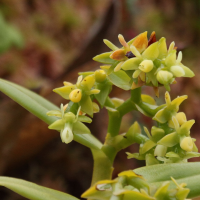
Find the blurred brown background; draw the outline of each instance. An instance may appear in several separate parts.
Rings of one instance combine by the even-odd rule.
[[[52,88],[61,86],[64,80],[75,82],[79,71],[94,70],[100,65],[91,60],[95,55],[109,50],[103,42],[104,37],[118,45],[117,36],[120,32],[128,40],[140,33],[147,30],[149,34],[155,30],[158,39],[163,36],[167,38],[167,44],[175,40],[178,50],[183,51],[183,63],[194,71],[196,75],[193,79],[179,78],[178,83],[172,87],[171,95],[172,99],[179,95],[187,94],[190,98],[181,105],[181,111],[186,112],[188,119],[195,119],[196,122],[192,129],[192,136],[197,138],[197,144],[200,149],[199,129],[200,125],[200,58],[199,54],[200,44],[200,0],[114,0],[43,0],[0,0],[0,77],[22,85],[38,93],[58,105],[67,102],[52,92]],[[75,142],[66,145],[61,142],[58,132],[48,130],[47,125],[26,111],[4,95],[0,93],[0,175],[9,176],[20,178],[48,187],[69,193],[78,197],[89,187],[91,178],[92,164],[92,158],[89,150]],[[143,166],[144,162],[126,159],[125,151],[136,152],[139,146],[135,145],[119,153],[115,162],[114,178],[120,171]],[[93,134],[103,142],[106,133],[107,123],[107,113],[103,109],[100,113],[96,114],[90,127]],[[141,125],[146,125],[149,129],[153,124],[152,120],[134,112],[125,116],[121,128],[121,132],[125,132],[133,121],[138,120]],[[2,187],[0,187],[0,200],[24,200],[20,196]],[[126,99],[130,95],[115,87],[110,95]],[[157,100],[151,88],[144,88],[144,93],[151,94],[158,103],[164,103],[163,97],[164,89],[161,90],[161,99]]]

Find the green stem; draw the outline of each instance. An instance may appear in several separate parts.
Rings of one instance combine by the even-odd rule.
[[[130,97],[128,100],[127,100],[116,109],[119,111],[119,112],[121,116],[123,116],[129,112],[133,110],[137,110],[137,109],[134,103],[131,99]]]
[[[110,180],[112,177],[113,167],[113,162],[110,161],[110,160],[102,150],[94,150],[93,148],[92,153],[94,161],[93,173],[92,177],[92,181],[91,185],[94,185],[97,181],[104,180]]]
[[[141,87],[137,88],[133,90],[131,90],[131,99],[134,103],[139,104],[137,103],[141,102]]]
[[[120,126],[121,126],[121,122],[122,118],[119,112],[114,112],[108,111],[109,116],[109,120],[108,129],[107,131],[110,135],[111,136],[113,137],[119,134]]]

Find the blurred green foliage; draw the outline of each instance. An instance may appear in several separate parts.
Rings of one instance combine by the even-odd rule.
[[[14,26],[7,22],[5,20],[2,13],[1,14],[1,10],[0,13],[0,46],[0,53],[2,53],[6,51],[13,46],[20,48],[23,47],[24,41],[23,43],[23,38],[20,32]]]

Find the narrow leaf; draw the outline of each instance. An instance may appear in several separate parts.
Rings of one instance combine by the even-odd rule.
[[[171,181],[171,177],[173,177],[179,184],[182,183],[186,183],[188,188],[190,189],[190,192],[187,198],[193,198],[199,196],[200,196],[200,189],[199,191],[200,185],[200,162],[192,162],[188,163],[181,163],[165,164],[161,164],[139,168],[134,170],[134,172],[140,175],[141,175],[149,182],[153,185],[156,184],[154,185],[160,186],[163,182],[168,181],[170,181],[170,187],[168,188],[174,188],[177,186]]]
[[[59,109],[58,107],[52,104],[45,99],[26,89],[22,87],[4,80],[0,79],[0,91],[7,95],[8,96],[27,110],[45,122],[50,125],[51,124],[58,119],[56,117],[48,116],[45,114],[50,110]],[[75,138],[74,136],[75,141],[76,141],[90,148],[99,149],[103,146],[102,145],[93,135],[89,134],[77,134]]]
[[[5,177],[1,176],[3,177],[0,177],[0,185],[5,187],[21,195],[22,196],[31,200],[67,200],[78,200],[78,198],[77,198],[65,193],[51,189],[26,181],[20,179]]]

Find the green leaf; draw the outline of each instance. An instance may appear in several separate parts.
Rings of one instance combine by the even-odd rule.
[[[2,177],[4,176],[0,177],[0,185],[5,187],[21,195],[22,196],[31,200],[73,200],[77,200],[79,199],[68,194],[55,190],[41,186],[38,185],[30,182],[19,179],[7,177]]]
[[[5,80],[1,79],[0,80],[0,91],[2,92],[8,96],[27,110],[45,122],[50,125],[51,124],[58,119],[56,117],[48,116],[45,114],[50,110],[60,109],[59,108],[51,103],[47,100],[40,96],[22,87]],[[75,137],[74,136],[75,142],[76,141],[90,148],[99,149],[103,146],[102,145],[93,135],[89,134],[84,134],[84,137],[80,134]]]
[[[40,105],[41,105],[49,110],[56,110],[60,108],[58,107],[54,104],[49,101],[36,93],[31,91],[31,90],[25,88],[21,86],[11,82],[7,81],[3,79],[0,79],[0,83],[3,82],[12,86],[24,93],[36,101],[40,103]]]
[[[53,123],[53,122],[58,119],[55,117],[50,117],[45,114],[49,111],[50,106],[52,110],[56,109],[60,109],[58,107],[54,106],[51,107],[51,106],[47,104],[46,106],[45,101],[42,97],[38,99],[38,98],[37,94],[33,95],[34,93],[31,95],[30,95],[27,93],[26,93],[11,83],[7,81],[0,79],[0,91],[2,92],[8,96],[19,104],[30,112],[32,113],[42,120],[49,124]],[[47,99],[46,101],[48,102]],[[41,104],[39,103],[42,102]],[[36,96],[36,100],[35,98]],[[48,105],[48,109],[47,107]]]
[[[94,57],[93,60],[101,63],[108,64],[112,64],[116,62],[116,61],[110,58],[110,54],[111,56],[112,52],[105,52],[107,53],[103,53]]]
[[[134,170],[134,172],[140,175],[141,175],[149,182],[153,185],[156,184],[154,185],[160,186],[163,182],[168,181],[170,181],[170,187],[168,188],[174,188],[176,187],[174,183],[172,182],[170,177],[173,177],[179,184],[182,183],[186,183],[188,188],[190,189],[190,192],[187,198],[193,198],[199,196],[200,196],[200,189],[199,191],[200,185],[200,162],[192,162],[190,163],[181,163],[165,164],[161,164],[139,168]]]
[[[118,87],[123,89],[126,90],[130,90],[131,86],[130,81],[131,79],[124,71],[120,70],[119,71],[111,73],[108,77],[111,82]]]
[[[101,107],[103,107],[106,101],[107,96],[108,96],[111,90],[112,85],[111,84],[109,81],[108,81],[101,83],[97,83],[97,87],[96,88],[100,90],[100,93],[94,95],[98,102],[100,103]]]

